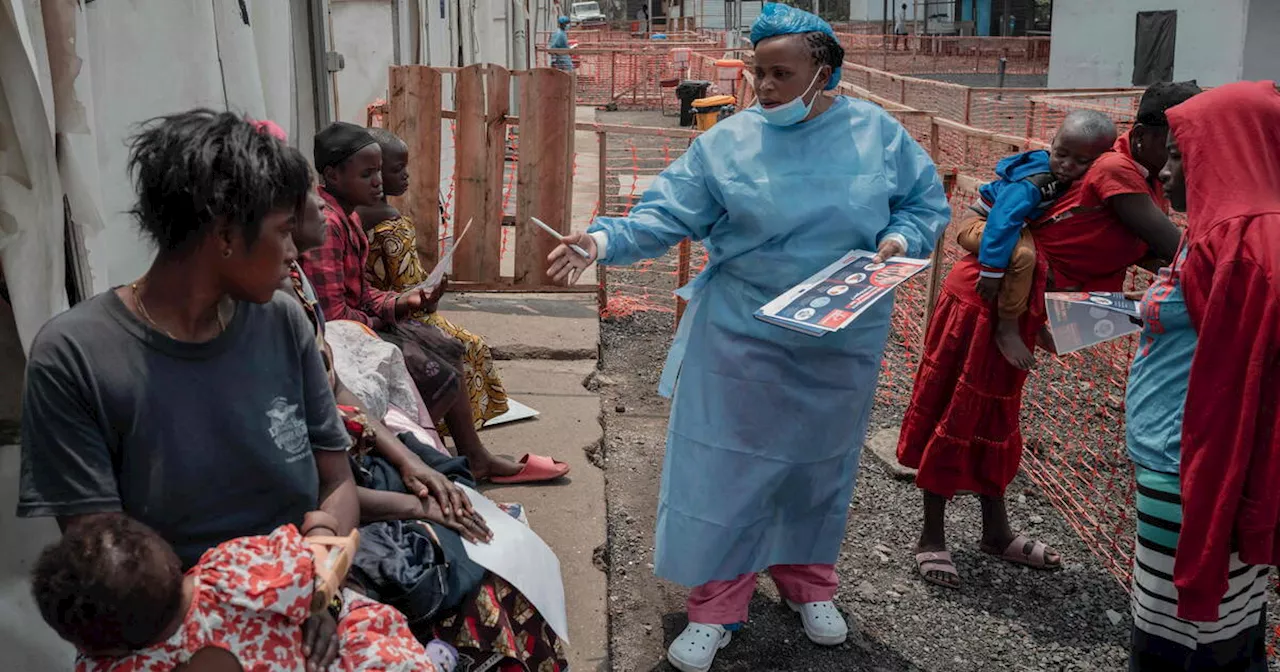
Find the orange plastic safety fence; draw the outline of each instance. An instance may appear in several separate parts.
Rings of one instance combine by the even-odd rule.
[[[692,140],[686,138],[677,138],[646,134],[642,128],[635,133],[607,132],[606,155],[600,159],[604,164],[603,203],[598,204],[596,210],[601,216],[622,216],[628,214],[659,173],[684,153]],[[607,301],[601,316],[610,318],[623,317],[639,311],[675,312],[675,303],[671,293],[678,288],[678,251],[674,249],[661,258],[644,261],[629,267],[608,268]],[[694,257],[697,262],[705,261],[705,254],[700,251]]]
[[[918,36],[905,36],[838,33],[837,37],[846,50],[846,61],[902,74],[926,73],[931,74],[997,74],[1003,58],[1006,74],[1047,74],[1049,61],[1049,38],[1037,38]]]
[[[1031,97],[1028,104],[1028,134],[1039,139],[1051,139],[1065,116],[1074,110],[1095,110],[1106,114],[1116,123],[1118,131],[1122,133],[1132,127],[1136,117],[1138,103],[1143,92],[1139,88],[1130,91],[1064,94],[1054,95],[1040,95]]]
[[[637,40],[630,44],[581,44],[568,51],[574,66],[576,101],[580,105],[609,106],[624,109],[656,109],[674,100],[674,89],[678,82],[689,77],[687,70],[679,67],[672,52],[676,48],[687,49],[695,53],[708,53],[720,58],[725,50],[712,41],[706,40],[683,42]],[[536,66],[550,68],[553,51],[540,46],[536,50]]]

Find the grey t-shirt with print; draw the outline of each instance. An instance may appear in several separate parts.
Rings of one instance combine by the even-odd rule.
[[[174,546],[185,567],[191,567],[207,549],[235,537],[264,534],[286,523],[301,525],[304,514],[318,506],[318,474],[312,450],[344,451],[350,442],[335,405],[311,325],[294,299],[279,291],[268,304],[238,303],[236,313],[221,335],[203,344],[178,342],[146,326],[109,290],[52,319],[37,336],[28,359],[22,426],[22,464],[18,515],[23,516],[63,516],[122,511],[150,525]]]

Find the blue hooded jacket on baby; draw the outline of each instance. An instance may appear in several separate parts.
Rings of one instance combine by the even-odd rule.
[[[999,161],[995,172],[1001,179],[982,185],[979,190],[980,200],[971,207],[987,218],[978,255],[984,277],[1002,277],[1009,263],[1023,227],[1027,221],[1037,219],[1047,206],[1065,191],[1067,184],[1055,179],[1050,171],[1050,154],[1044,150],[1035,150],[1008,156]]]

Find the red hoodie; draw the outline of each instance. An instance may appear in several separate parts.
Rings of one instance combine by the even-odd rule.
[[[1168,121],[1182,154],[1187,188],[1188,226],[1184,242],[1188,253],[1182,271],[1186,306],[1199,338],[1191,367],[1181,442],[1183,521],[1174,563],[1174,583],[1178,591],[1178,617],[1199,621],[1217,621],[1219,603],[1227,588],[1229,554],[1236,549],[1245,564],[1280,565],[1280,332],[1280,93],[1273,82],[1242,82],[1215,88],[1167,111]]]

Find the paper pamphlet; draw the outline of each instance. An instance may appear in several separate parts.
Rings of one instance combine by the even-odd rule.
[[[547,544],[527,526],[504,512],[493,502],[475,490],[459,484],[470,500],[476,512],[482,515],[494,536],[489,544],[475,544],[464,539],[463,543],[469,557],[479,565],[501,577],[518,590],[534,606],[557,635],[568,644],[567,614],[564,589],[559,560]]]
[[[843,329],[877,301],[890,293],[894,288],[930,265],[929,260],[893,257],[880,264],[872,264],[873,252],[853,249],[834,262],[757,310],[754,317],[771,324],[817,337]]]
[[[1125,297],[1123,293],[1091,292],[1052,292],[1045,295],[1048,324],[1058,355],[1066,354],[1140,331],[1141,327],[1128,318],[1141,316],[1138,303]]]
[[[469,230],[474,220],[470,218],[460,234],[453,240],[439,260],[433,270],[425,280],[414,287],[410,291],[421,289],[429,290],[439,285],[445,273],[451,266],[452,258],[458,246]]]

